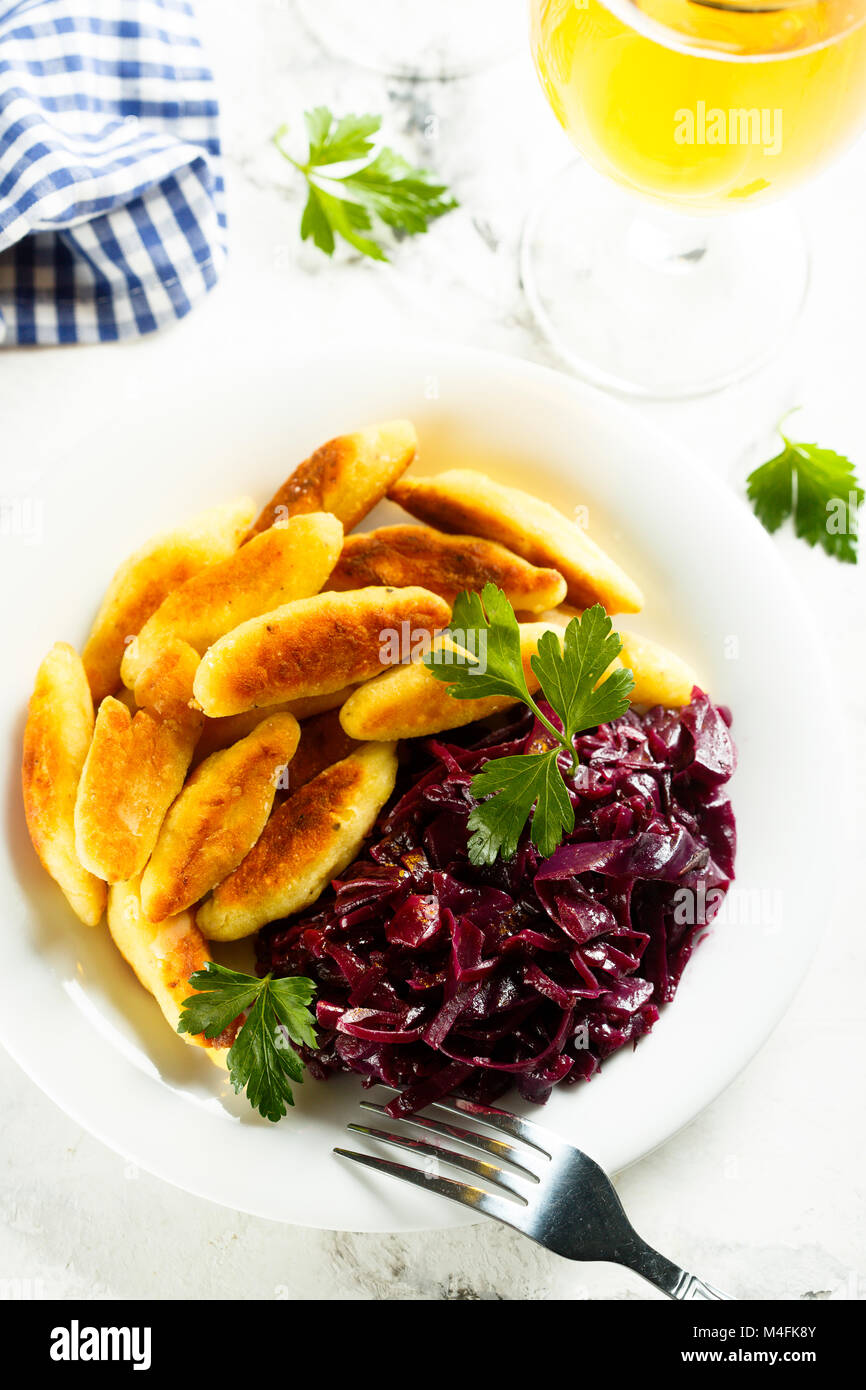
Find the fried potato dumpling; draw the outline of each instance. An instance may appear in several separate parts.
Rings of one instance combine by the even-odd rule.
[[[100,705],[79,786],[75,809],[75,840],[78,857],[87,868],[112,884],[138,876],[152,853],[166,812],[181,790],[202,723],[202,715],[189,707],[198,654],[185,643],[174,641],[166,645],[156,662],[141,676],[134,691],[139,710],[133,714],[127,706],[109,695]]]
[[[242,499],[206,510],[175,530],[154,537],[128,558],[115,574],[109,586],[83,651],[83,659],[95,706],[120,685],[120,668],[126,644],[137,633],[170,592],[206,566],[223,559],[237,549],[255,511],[255,505],[251,498]]]
[[[452,603],[460,591],[480,591],[488,580],[503,590],[514,608],[533,613],[559,605],[566,596],[566,581],[556,570],[536,567],[495,542],[475,536],[450,535],[425,526],[398,525],[380,528],[345,538],[341,554],[325,587],[343,591],[371,585],[420,585]]]
[[[112,885],[108,895],[108,926],[115,944],[142,984],[154,997],[171,1028],[176,1033],[183,1002],[194,992],[188,984],[189,975],[203,968],[210,957],[206,944],[189,911],[160,922],[148,921],[141,909],[138,879]],[[177,1034],[185,1043],[197,1046],[218,1066],[225,1069],[227,1054],[239,1026],[237,1022],[216,1038],[209,1040],[203,1035]]]
[[[297,747],[301,729],[292,715],[283,713],[264,719],[245,739],[213,755],[199,766],[170,808],[164,820],[152,856],[141,877],[141,907],[147,917],[157,921],[176,914],[202,898],[237,867],[259,837],[271,812],[277,785]]]
[[[299,514],[322,511],[333,513],[349,532],[385,495],[388,489],[412,462],[417,449],[417,436],[413,425],[407,420],[392,420],[332,439],[318,449],[290,475],[260,514],[251,529],[253,535]]]
[[[242,624],[217,641],[204,656],[195,677],[194,695],[205,714],[212,717],[230,715],[258,706],[327,693],[369,678],[400,658],[393,649],[413,643],[447,625],[451,609],[443,599],[422,588],[370,587],[352,592],[328,592],[297,601]]]
[[[662,645],[646,637],[620,632],[622,647],[619,659],[624,667],[631,669],[635,680],[635,688],[630,697],[633,703],[649,707],[660,705],[670,708],[689,705],[693,686],[704,687],[693,669],[677,655]]]
[[[388,496],[416,518],[450,532],[465,532],[497,541],[535,565],[553,567],[566,578],[569,602],[585,608],[598,601],[611,613],[639,611],[643,601],[640,590],[622,569],[578,526],[556,508],[519,489],[503,486],[479,471],[455,469],[422,479],[402,479],[390,487]]]
[[[171,591],[127,648],[120,671],[125,684],[131,688],[169,635],[188,642],[201,655],[221,636],[244,621],[297,599],[318,593],[340,554],[344,531],[337,518],[324,512],[298,517],[256,536],[226,559],[208,566]]]
[[[249,710],[236,715],[213,718],[205,717],[203,728],[195,749],[193,764],[198,763],[215,751],[228,747],[249,734],[264,719],[276,713],[290,713],[299,721],[311,720],[318,715],[338,708],[357,686],[353,684],[323,695],[282,702],[278,704]]]
[[[345,734],[359,740],[392,740],[426,736],[465,725],[508,708],[518,701],[506,696],[488,696],[473,700],[458,699],[449,694],[447,685],[437,680],[421,660],[389,670],[358,688],[340,709],[340,720]],[[538,640],[544,631],[556,629],[552,623],[520,624],[522,662],[530,694],[538,689],[539,682],[530,666],[530,658],[536,653]],[[449,639],[443,639],[456,651],[461,650]]]
[[[94,720],[93,704],[84,667],[78,654],[66,643],[56,643],[40,665],[30,703],[23,744],[22,781],[25,814],[30,837],[43,866],[61,888],[77,916],[88,925],[98,924],[106,904],[106,884],[82,865],[75,850],[74,813],[77,791],[92,735]]]
[[[291,797],[274,812],[259,840],[238,868],[198,910],[197,923],[207,939],[232,940],[253,934],[260,926],[306,908],[318,898],[326,885],[352,861],[394,786],[397,768],[395,744],[369,744],[329,767]]]
[[[152,662],[138,678],[132,691],[136,709],[148,711],[169,724],[178,735],[185,738],[198,737],[203,721],[202,713],[195,709],[192,697],[192,682],[198,663],[198,655],[190,645],[178,639],[171,638],[166,641]]]

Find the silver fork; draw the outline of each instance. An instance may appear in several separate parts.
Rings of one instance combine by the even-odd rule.
[[[435,1103],[434,1109],[473,1119],[518,1141],[521,1146],[449,1122],[417,1114],[400,1121],[424,1131],[425,1137],[411,1137],[373,1126],[349,1123],[349,1130],[407,1151],[429,1161],[424,1169],[337,1147],[334,1152],[353,1161],[445,1196],[514,1228],[555,1253],[568,1259],[612,1262],[628,1267],[674,1300],[725,1300],[729,1297],[667,1259],[640,1238],[630,1224],[614,1188],[604,1171],[587,1155],[535,1123],[501,1109],[452,1098]],[[472,1174],[509,1195],[503,1197],[438,1174],[439,1162]],[[443,1136],[510,1164],[509,1171],[485,1159],[472,1157],[450,1148],[430,1135]],[[362,1100],[362,1108],[388,1118],[384,1106]]]

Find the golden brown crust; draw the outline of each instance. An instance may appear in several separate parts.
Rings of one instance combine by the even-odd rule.
[[[492,696],[471,700],[460,700],[450,695],[446,684],[437,680],[421,661],[386,672],[362,686],[348,699],[339,712],[343,731],[355,739],[390,740],[426,736],[464,725],[500,712],[518,701],[505,696]],[[538,680],[530,665],[530,659],[536,653],[539,636],[546,630],[558,630],[552,623],[521,624],[521,655],[530,694],[538,689]]]
[[[189,779],[165,816],[152,856],[141,877],[141,904],[146,917],[157,921],[172,916],[198,901],[237,867],[261,834],[272,808],[278,779],[294,755],[300,733],[297,721],[288,713],[265,718],[246,738],[204,761]]]
[[[482,473],[471,470],[450,470],[429,478],[400,480],[389,489],[389,498],[421,520],[449,532],[470,533],[500,542],[534,565],[554,567],[567,579],[569,603],[584,607],[599,601],[610,613],[638,611],[642,605],[642,595],[634,582],[584,531],[555,508],[522,490],[501,485]]]
[[[251,934],[264,924],[303,909],[316,900],[328,882],[352,861],[394,786],[397,764],[394,744],[369,744],[322,772],[276,809],[255,846],[236,871],[218,887],[197,913],[198,925],[208,939],[231,940]]]
[[[303,722],[300,728],[300,739],[296,754],[288,768],[288,790],[292,795],[330,766],[345,758],[359,747],[359,742],[348,736],[342,728],[339,709],[334,709]]]
[[[426,526],[396,525],[346,537],[340,556],[327,582],[326,588],[343,591],[374,585],[418,585],[440,595],[451,604],[461,591],[480,591],[485,582],[491,581],[503,590],[514,608],[534,613],[556,606],[566,597],[566,580],[554,569],[536,567],[495,542],[473,535],[451,535]]]
[[[120,668],[126,644],[137,633],[169,593],[205,566],[223,559],[238,547],[255,508],[250,498],[242,498],[234,502],[209,509],[175,530],[155,537],[130,556],[116,572],[109,586],[83,651],[83,659],[95,705],[120,685]]]
[[[139,880],[113,884],[108,895],[108,925],[113,940],[141,983],[154,997],[171,1028],[176,1033],[183,1003],[194,991],[188,984],[189,976],[204,967],[210,956],[206,943],[189,912],[158,922],[148,920],[141,909]],[[239,1018],[217,1038],[210,1040],[201,1035],[177,1034],[184,1042],[201,1048],[216,1065],[225,1068],[227,1052],[240,1026]]]
[[[353,436],[343,436],[332,439],[316,449],[310,457],[299,465],[278,489],[251,529],[253,535],[274,526],[285,517],[293,517],[306,512],[325,509],[325,498],[335,495],[339,477],[355,456],[356,448]]]
[[[372,587],[347,593],[328,592],[297,601],[239,626],[212,646],[202,660],[195,677],[194,696],[206,714],[212,717],[238,713],[252,707],[321,694],[370,677],[395,660],[388,634],[395,634],[395,644],[407,634],[413,643],[448,624],[450,609],[443,599],[419,587],[396,589]]]
[[[127,706],[109,696],[101,703],[79,785],[75,809],[76,850],[83,865],[113,884],[139,875],[154,847],[165,814],[182,787],[202,723],[202,715],[189,707],[192,679],[198,660],[197,654],[184,643],[168,643],[153,666],[137,683],[135,694],[140,708],[133,716]]]
[[[283,526],[274,527],[255,537],[224,560],[207,566],[168,594],[127,649],[120,669],[125,684],[132,687],[168,637],[174,636],[192,645],[200,655],[219,637],[246,620],[319,591],[339,556],[344,531],[337,518],[325,512],[295,518]]]
[[[341,520],[346,531],[351,530],[384,496],[388,489],[410,464],[417,450],[417,435],[410,421],[393,420],[330,440],[299,465],[273,496],[250,530],[252,536],[295,515],[318,511],[331,512]]]
[[[57,642],[45,658],[37,674],[23,739],[22,784],[25,815],[31,839],[44,868],[58,883],[79,918],[90,926],[98,924],[106,904],[106,884],[82,866],[75,849],[74,811],[78,785],[92,735],[94,716],[90,692],[82,661],[70,645]]]

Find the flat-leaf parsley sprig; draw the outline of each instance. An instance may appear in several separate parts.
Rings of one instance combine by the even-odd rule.
[[[747,492],[758,518],[768,531],[775,532],[787,518],[792,518],[796,535],[812,545],[820,544],[828,555],[846,563],[857,563],[857,513],[864,500],[864,492],[855,474],[853,464],[844,456],[813,443],[796,442],[788,438],[779,427],[784,446],[777,455],[753,471],[747,478]]]
[[[567,773],[573,774],[579,765],[574,744],[575,734],[625,714],[634,685],[632,672],[621,667],[602,678],[623,647],[600,603],[570,621],[561,637],[553,631],[543,633],[530,663],[544,697],[560,720],[560,728],[547,718],[529,692],[521,654],[520,630],[512,606],[503,592],[488,582],[480,594],[462,592],[455,602],[450,627],[454,640],[466,652],[456,664],[453,647],[438,646],[424,659],[435,678],[448,684],[450,694],[459,700],[506,694],[528,706],[556,742],[548,752],[490,759],[472,779],[470,790],[476,801],[467,824],[473,833],[467,847],[472,864],[492,864],[498,856],[512,858],[532,809],[531,840],[544,858],[550,856],[574,825],[574,812],[559,761],[565,752],[568,756]]]
[[[235,1092],[245,1090],[249,1101],[267,1120],[276,1121],[286,1114],[286,1106],[294,1105],[291,1084],[303,1081],[303,1062],[291,1044],[302,1044],[316,1049],[315,1019],[309,1009],[316,985],[306,977],[275,978],[270,974],[260,978],[228,969],[210,960],[203,970],[192,973],[188,982],[196,992],[183,1001],[178,1033],[202,1034],[212,1040],[226,1030],[241,1013],[247,1015],[227,1056],[229,1076]]]
[[[448,190],[429,170],[415,167],[387,145],[375,150],[374,136],[381,130],[381,116],[348,114],[338,120],[326,106],[319,106],[303,114],[309,143],[306,159],[295,159],[283,144],[289,128],[283,124],[272,138],[277,150],[306,179],[308,195],[300,226],[302,240],[311,239],[320,250],[332,257],[338,235],[363,255],[379,261],[389,260],[381,242],[371,235],[375,222],[409,236],[426,232],[430,222],[458,206]]]

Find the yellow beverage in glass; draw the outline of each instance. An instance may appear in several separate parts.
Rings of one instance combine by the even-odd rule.
[[[809,253],[795,206],[775,198],[808,176],[853,139],[866,117],[866,0],[529,0],[531,46],[540,81],[556,116],[582,155],[543,189],[528,217],[521,245],[521,277],[531,308],[548,340],[576,372],[600,386],[643,398],[672,399],[697,395],[732,384],[787,348],[809,284]]]
[[[557,118],[585,157],[600,171],[637,191],[689,211],[714,210],[761,203],[814,171],[851,139],[866,118],[866,0],[821,0],[807,4],[751,0],[752,10],[735,0],[530,0],[532,51],[542,85]]]

